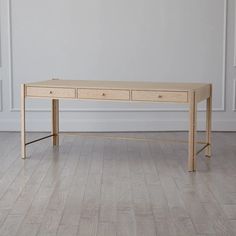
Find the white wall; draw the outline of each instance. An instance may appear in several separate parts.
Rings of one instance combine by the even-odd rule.
[[[236,130],[236,67],[236,52],[234,31],[235,23],[234,13],[235,8],[234,0],[87,0],[0,0],[0,37],[1,41],[0,60],[0,108],[0,130],[19,130],[19,89],[21,83],[50,79],[54,77],[66,79],[79,79],[126,80],[180,82],[202,82],[213,83],[213,130]],[[96,131],[145,130],[186,130],[188,126],[188,121],[187,107],[173,104],[160,104],[111,102],[63,101],[61,105],[61,116],[60,122],[61,130]],[[31,100],[27,102],[27,130],[48,130],[50,126],[50,102],[45,100],[36,101]],[[199,129],[204,128],[204,103],[199,106]]]

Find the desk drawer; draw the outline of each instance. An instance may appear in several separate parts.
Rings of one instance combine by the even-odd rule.
[[[81,99],[89,99],[108,100],[129,100],[130,96],[129,95],[129,90],[108,89],[78,89],[78,98]]]
[[[152,91],[138,90],[134,90],[136,91],[132,91],[132,100],[135,101],[146,101],[169,102],[173,102],[184,103],[188,101],[188,93],[186,92],[180,92],[162,91]]]
[[[36,87],[27,87],[26,90],[26,95],[32,97],[41,97],[58,98],[76,98],[76,89],[70,88],[60,88]]]

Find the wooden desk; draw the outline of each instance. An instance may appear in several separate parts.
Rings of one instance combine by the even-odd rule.
[[[58,145],[59,141],[59,99],[85,99],[100,100],[131,101],[161,102],[182,103],[189,104],[189,120],[188,159],[188,170],[192,171],[196,170],[196,155],[205,149],[205,155],[209,157],[211,156],[211,123],[212,101],[212,84],[192,83],[166,83],[144,82],[105,81],[93,81],[71,80],[60,80],[54,79],[52,80],[26,84],[22,84],[21,89],[21,140],[22,158],[26,158],[26,146],[34,142],[39,141],[45,138],[52,137],[53,145]],[[51,135],[26,143],[25,116],[25,100],[27,97],[32,98],[48,98],[52,100],[52,128]],[[196,149],[196,133],[197,129],[196,125],[197,117],[197,104],[206,99],[206,140],[200,143],[205,144],[198,152]]]

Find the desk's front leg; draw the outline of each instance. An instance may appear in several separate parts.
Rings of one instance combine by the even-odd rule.
[[[59,100],[57,99],[52,99],[52,132],[51,132],[53,136],[52,135],[52,139],[53,145],[59,145]]]
[[[21,87],[21,102],[20,106],[21,112],[21,156],[24,160],[26,157],[26,138],[25,121],[25,84],[22,84]]]
[[[197,115],[197,105],[195,97],[195,92],[193,91],[194,92],[189,92],[189,137],[188,144],[189,142],[188,149],[188,171],[195,171],[196,169],[196,134],[197,126],[196,128],[197,121],[196,123]]]
[[[212,85],[210,85],[210,96],[207,98],[206,103],[206,143],[210,145],[206,148],[205,152],[205,156],[210,157],[211,157],[211,148],[212,150],[211,143],[211,134],[212,130],[211,132],[212,120]]]

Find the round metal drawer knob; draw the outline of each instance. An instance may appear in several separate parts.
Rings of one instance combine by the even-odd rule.
[[[162,95],[158,95],[158,98],[162,98],[163,96]]]
[[[105,96],[107,94],[103,93],[102,92],[102,96]]]
[[[53,94],[53,91],[48,92],[51,94]]]

